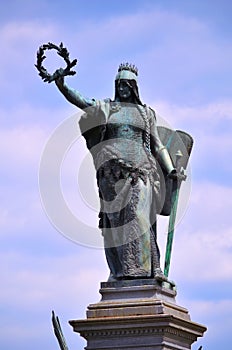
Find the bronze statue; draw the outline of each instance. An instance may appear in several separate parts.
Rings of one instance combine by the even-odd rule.
[[[156,237],[156,215],[162,212],[165,200],[167,179],[181,179],[181,175],[174,165],[167,149],[161,141],[158,131],[155,111],[141,102],[137,83],[138,73],[136,66],[127,63],[120,65],[115,80],[115,95],[114,99],[99,100],[86,98],[78,91],[71,88],[65,83],[64,76],[75,74],[69,70],[77,61],[70,63],[67,51],[61,46],[55,47],[60,55],[67,58],[67,70],[60,68],[51,77],[41,65],[42,61],[45,57],[43,54],[45,49],[54,48],[45,45],[38,52],[39,58],[37,66],[43,79],[49,82],[54,80],[59,90],[68,101],[84,111],[79,123],[82,134],[86,140],[87,146],[92,155],[96,170],[101,208],[99,215],[99,226],[103,233],[106,258],[110,271],[109,282],[123,279],[154,278],[160,281],[167,280],[160,267],[160,254]]]

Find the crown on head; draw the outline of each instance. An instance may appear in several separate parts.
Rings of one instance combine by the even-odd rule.
[[[126,63],[121,63],[118,69],[118,72],[120,72],[124,70],[126,70],[130,71],[136,75],[137,77],[138,73],[138,69],[135,65],[129,64],[128,62]]]

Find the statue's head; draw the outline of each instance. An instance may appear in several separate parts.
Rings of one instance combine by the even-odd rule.
[[[135,65],[130,65],[132,64],[126,63],[127,64],[121,63],[118,69],[118,72],[115,79],[115,101],[125,101],[128,99],[133,103],[142,104],[139,97],[138,86],[137,84],[138,70]]]

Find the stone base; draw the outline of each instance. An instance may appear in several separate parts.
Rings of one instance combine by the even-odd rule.
[[[86,350],[127,349],[154,349],[158,350],[175,349],[183,350],[187,349],[191,349],[191,344],[197,340],[197,338],[202,336],[206,329],[204,326],[191,321],[188,310],[176,304],[175,300],[176,292],[174,286],[168,283],[159,284],[157,281],[151,279],[143,280],[132,280],[116,282],[109,282],[101,283],[101,287],[100,292],[102,296],[101,301],[95,304],[89,304],[87,312],[87,319],[83,320],[74,320],[70,321],[74,331],[78,333],[87,340]]]

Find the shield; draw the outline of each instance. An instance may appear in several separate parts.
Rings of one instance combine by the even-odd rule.
[[[158,131],[160,139],[163,144],[167,149],[170,155],[174,167],[176,167],[177,156],[178,152],[182,152],[182,156],[179,161],[178,168],[181,169],[186,169],[193,145],[193,139],[190,135],[183,131],[177,130],[173,130],[162,126],[158,126]],[[165,198],[163,207],[160,212],[160,215],[169,216],[171,212],[171,203],[172,193],[174,189],[173,186],[173,180],[167,177],[167,174],[163,168],[162,170],[164,175],[165,181],[165,189],[163,189],[165,193]]]

